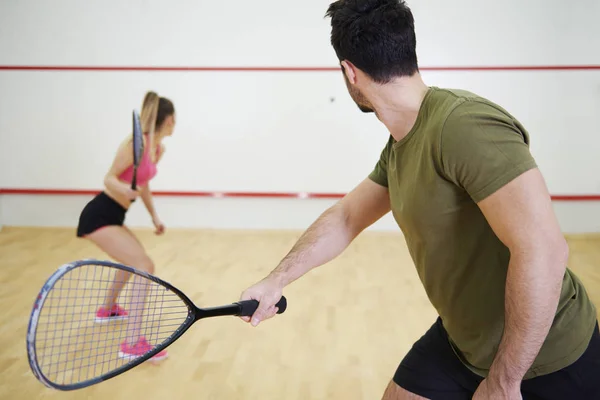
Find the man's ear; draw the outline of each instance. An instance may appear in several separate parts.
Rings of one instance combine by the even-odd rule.
[[[341,64],[342,68],[348,80],[352,85],[356,84],[357,78],[357,69],[353,64],[348,61],[345,60],[341,62]]]

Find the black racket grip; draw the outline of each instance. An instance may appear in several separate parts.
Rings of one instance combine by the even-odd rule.
[[[132,190],[137,190],[137,167],[134,166],[134,171],[132,179],[131,186]],[[131,199],[132,204],[137,199],[133,198],[135,199]]]
[[[236,303],[240,305],[240,312],[239,316],[252,316],[259,306],[259,302],[256,300],[247,300]],[[282,296],[278,303],[276,305],[278,308],[277,314],[282,314],[286,310],[287,306],[287,301],[285,297],[286,296]]]
[[[137,190],[137,166],[134,165],[134,170],[132,178],[131,186],[132,190]]]

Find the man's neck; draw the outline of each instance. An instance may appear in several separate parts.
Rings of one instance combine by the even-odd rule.
[[[366,94],[375,108],[377,117],[387,128],[397,142],[406,136],[414,126],[423,100],[429,88],[425,84],[418,73],[412,77],[398,79],[388,84],[384,85],[373,86]]]

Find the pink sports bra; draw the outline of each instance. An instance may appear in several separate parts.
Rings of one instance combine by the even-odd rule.
[[[155,163],[153,163],[149,155],[149,148],[147,147],[144,151],[143,155],[137,170],[137,186],[143,186],[147,184],[152,178],[154,178],[157,172],[157,168]],[[133,165],[131,165],[124,171],[123,171],[119,177],[120,179],[125,181],[131,183],[133,176]],[[159,150],[157,146],[157,156]]]

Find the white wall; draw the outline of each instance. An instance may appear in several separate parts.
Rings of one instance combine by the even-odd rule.
[[[145,90],[152,89],[176,102],[178,125],[152,188],[169,191],[269,191],[346,192],[370,172],[388,135],[384,128],[373,116],[360,114],[348,95],[340,72],[158,72],[0,71],[0,187],[98,189],[118,143],[130,130],[131,109],[139,107]],[[329,20],[323,18],[329,0],[246,2],[173,1],[143,0],[101,2],[6,0],[0,4],[0,65],[197,66],[334,66],[338,63],[329,42]],[[420,62],[422,66],[600,64],[600,34],[600,1],[582,0],[568,6],[556,0],[503,1],[501,8],[476,0],[453,1],[409,1],[415,14]],[[600,70],[591,71],[423,72],[425,80],[432,85],[470,89],[499,103],[520,119],[532,134],[532,150],[554,194],[587,194],[600,193],[600,111]],[[245,227],[304,227],[331,202],[325,200],[193,199],[158,198],[157,203],[166,222],[178,226]],[[73,225],[87,197],[0,196],[0,225]],[[596,203],[562,203],[556,206],[563,226],[570,231],[600,231],[600,204]],[[128,220],[137,225],[149,222],[137,204]],[[377,226],[396,229],[390,217]],[[38,213],[51,204],[52,213]]]

